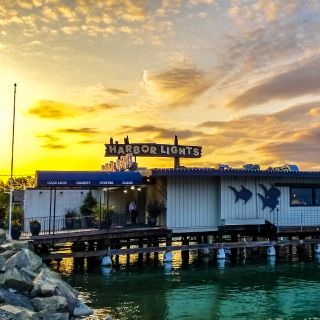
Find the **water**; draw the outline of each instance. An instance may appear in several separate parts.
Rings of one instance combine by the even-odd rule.
[[[276,261],[265,256],[232,262],[218,262],[213,257],[199,258],[195,255],[190,256],[189,264],[184,265],[180,257],[180,253],[175,253],[173,263],[164,265],[160,255],[158,263],[154,261],[138,264],[135,259],[128,267],[123,263],[118,270],[92,266],[86,262],[78,265],[73,263],[73,259],[66,259],[61,263],[59,270],[65,279],[73,286],[79,290],[81,298],[94,310],[94,314],[87,319],[104,319],[109,314],[114,319],[157,319],[161,320],[188,319],[320,319],[320,259],[316,257],[307,257],[302,260],[295,257],[289,259],[281,258]],[[58,269],[57,264],[52,264],[53,269]]]

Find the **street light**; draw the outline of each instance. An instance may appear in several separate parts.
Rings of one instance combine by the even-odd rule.
[[[16,94],[16,89],[17,85],[15,82],[14,87],[14,93],[13,112],[13,116],[12,135],[11,154],[11,160],[10,179],[10,195],[9,212],[9,216],[8,235],[8,240],[12,240],[11,233],[12,215],[13,195],[13,173],[14,145],[15,122],[15,114]]]

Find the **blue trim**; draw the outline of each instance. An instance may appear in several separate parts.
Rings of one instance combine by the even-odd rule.
[[[181,168],[177,169],[156,169],[152,170],[152,177],[171,176],[215,176],[219,177],[226,176],[254,177],[286,177],[309,178],[320,178],[320,172],[302,171],[295,172],[293,171],[287,171],[265,170],[254,170],[232,169],[223,170],[208,168]]]
[[[36,187],[81,187],[79,188],[102,187],[141,185],[142,183],[142,175],[138,172],[111,172],[89,171],[36,171]]]

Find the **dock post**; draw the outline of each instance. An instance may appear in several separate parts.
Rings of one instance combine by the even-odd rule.
[[[181,251],[182,264],[188,264],[189,262],[189,250],[185,250],[187,251]],[[187,236],[183,236],[182,239],[182,245],[189,245],[189,240]]]
[[[202,238],[202,236],[198,235],[197,238],[197,242],[198,244],[202,244],[203,243]],[[198,257],[199,259],[202,253],[202,251],[200,248],[198,251]]]
[[[148,237],[147,240],[147,247],[150,248],[151,246],[151,244],[152,242],[150,237]],[[150,262],[150,258],[151,254],[149,252],[147,253],[146,254],[146,258],[148,262]]]
[[[209,256],[210,254],[210,252],[209,248],[203,248],[202,251],[203,256]],[[208,235],[204,235],[203,238],[203,243],[208,244]]]
[[[236,248],[232,248],[230,249],[231,253],[231,260],[234,261],[236,260],[238,253],[238,249]],[[232,234],[231,237],[231,241],[234,242],[238,242],[238,234]]]
[[[288,253],[291,259],[293,252],[293,246],[291,243],[288,247]],[[292,241],[292,236],[289,236],[288,239],[290,241]]]
[[[297,252],[299,259],[303,259],[305,254],[305,245],[301,244],[297,245]],[[305,238],[305,236],[300,235],[299,238],[299,240],[304,240]]]
[[[138,240],[138,244],[139,248],[143,248],[143,238],[140,237]],[[138,262],[141,263],[142,263],[143,259],[143,253],[139,253],[138,256]]]
[[[159,248],[159,242],[157,237],[154,237],[152,241],[152,246],[157,248],[158,246]],[[159,252],[155,252],[153,253],[154,257],[154,260],[157,262],[159,259]]]
[[[126,257],[126,264],[129,265],[130,263],[130,254],[127,254]],[[127,249],[130,249],[130,239],[127,239],[127,247],[126,245]]]

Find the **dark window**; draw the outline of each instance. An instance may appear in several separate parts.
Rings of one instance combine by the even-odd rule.
[[[293,206],[311,206],[316,205],[313,200],[313,188],[293,187],[290,190],[290,205]]]

